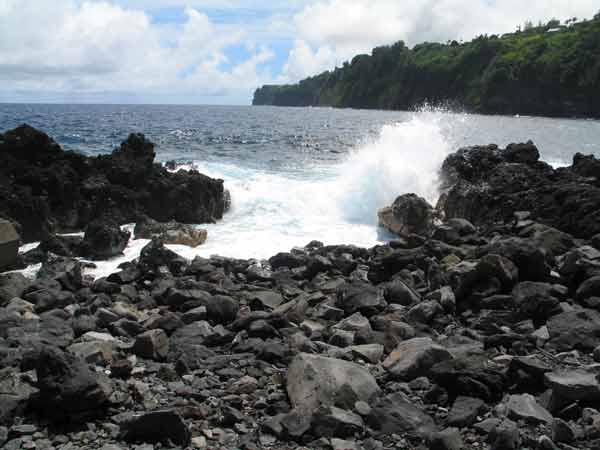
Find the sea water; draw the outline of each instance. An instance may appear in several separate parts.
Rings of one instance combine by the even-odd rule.
[[[600,155],[600,121],[524,117],[484,116],[436,110],[402,112],[301,108],[189,106],[52,105],[0,105],[0,130],[5,130],[26,122],[47,132],[66,149],[93,155],[109,152],[132,132],[142,132],[157,144],[157,161],[175,160],[181,169],[196,169],[210,176],[223,179],[232,199],[231,209],[218,224],[201,225],[208,230],[208,241],[201,247],[169,246],[185,257],[218,255],[231,257],[263,259],[316,240],[329,244],[352,244],[369,248],[392,237],[377,226],[377,209],[392,203],[399,194],[414,192],[435,204],[438,196],[438,170],[445,157],[460,146],[494,143],[502,146],[531,139],[538,145],[543,159],[555,166],[570,164],[575,152]],[[97,264],[91,272],[95,277],[112,273],[121,262],[137,257],[146,240],[131,240],[123,256]]]

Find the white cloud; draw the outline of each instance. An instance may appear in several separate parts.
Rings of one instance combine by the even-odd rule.
[[[480,0],[293,0],[286,1],[218,0],[0,0],[0,100],[10,101],[14,98],[36,100],[50,94],[67,96],[71,99],[108,96],[114,101],[120,95],[133,95],[143,100],[186,101],[194,102],[209,95],[219,97],[214,101],[237,101],[248,102],[255,87],[265,83],[295,81],[334,67],[360,53],[368,52],[374,47],[403,39],[411,45],[426,40],[468,39],[478,34],[511,31],[526,20],[547,20],[551,18],[590,17],[599,9],[598,0]],[[168,23],[157,19],[164,9],[179,8],[185,20]],[[232,62],[229,49],[234,46],[246,52],[245,60],[238,50]],[[292,47],[287,55],[275,54],[272,48]]]
[[[316,0],[294,16],[297,37],[303,44],[296,45],[290,54],[286,67],[293,68],[315,65],[315,56],[325,52],[337,65],[341,61],[350,59],[356,54],[369,52],[375,46],[389,44],[404,39],[410,46],[425,41],[445,41],[451,39],[469,39],[480,34],[490,34],[514,31],[518,24],[522,24],[527,20],[546,21],[552,18],[566,19],[572,17],[590,17],[599,10],[598,0],[529,0],[525,3],[521,0],[433,0],[411,1],[385,0]],[[290,79],[302,71],[289,70]]]
[[[264,46],[252,51],[247,59],[225,70],[220,65],[227,63],[231,66],[225,54],[226,47],[244,42],[246,36],[242,30],[211,22],[207,15],[193,8],[185,9],[186,23],[176,26],[155,24],[144,11],[129,9],[107,2],[57,0],[51,3],[32,0],[0,0],[0,80],[13,91],[67,93],[71,95],[107,92],[126,92],[140,96],[163,95],[184,96],[190,94],[190,101],[201,96],[238,94],[242,90],[248,99],[252,88],[270,79],[261,77],[258,66],[273,55]]]

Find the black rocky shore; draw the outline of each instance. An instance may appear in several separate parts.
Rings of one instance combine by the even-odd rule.
[[[122,264],[117,272],[95,281],[84,274],[84,263],[72,256],[106,256],[121,252],[124,239],[117,224],[140,221],[139,229],[190,231],[172,221],[196,223],[219,219],[228,203],[222,182],[194,173],[171,173],[154,163],[153,145],[140,135],[133,135],[110,156],[91,158],[64,151],[43,133],[25,126],[0,136],[0,214],[14,223],[25,241],[41,239],[46,243],[20,263],[43,262],[35,280],[14,272],[0,275],[0,447],[6,449],[108,450],[197,449],[330,449],[339,450],[428,449],[435,450],[600,449],[600,160],[577,154],[571,167],[555,169],[541,161],[533,143],[463,148],[448,157],[440,170],[444,191],[436,208],[409,192],[379,212],[381,224],[397,234],[397,239],[370,249],[313,242],[263,261],[215,257],[186,260],[164,246],[164,238],[154,237],[135,261]],[[54,233],[85,228],[85,237],[75,242]]]

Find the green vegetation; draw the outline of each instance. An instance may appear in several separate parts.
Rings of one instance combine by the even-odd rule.
[[[600,12],[591,20],[578,22],[575,18],[562,25],[556,20],[536,26],[528,22],[514,33],[502,35],[480,36],[469,42],[425,43],[409,48],[401,41],[394,44],[373,49],[372,55],[358,55],[341,67],[304,80],[295,85],[268,85],[256,90],[253,101],[254,105],[305,106],[309,105],[377,109],[412,109],[424,103],[459,107],[469,111],[489,113],[600,117]]]

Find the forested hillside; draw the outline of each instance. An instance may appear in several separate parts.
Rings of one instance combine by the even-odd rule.
[[[579,22],[573,19],[564,24],[554,21],[536,26],[529,23],[513,34],[481,36],[469,42],[425,43],[409,48],[401,41],[389,46],[374,48],[371,55],[358,55],[341,67],[291,85],[267,85],[256,90],[253,101],[254,105],[305,106],[310,105],[378,109],[410,109],[425,103],[436,105],[448,104],[476,112],[512,114],[533,114],[555,116],[581,116],[600,117],[600,12],[592,19]]]

